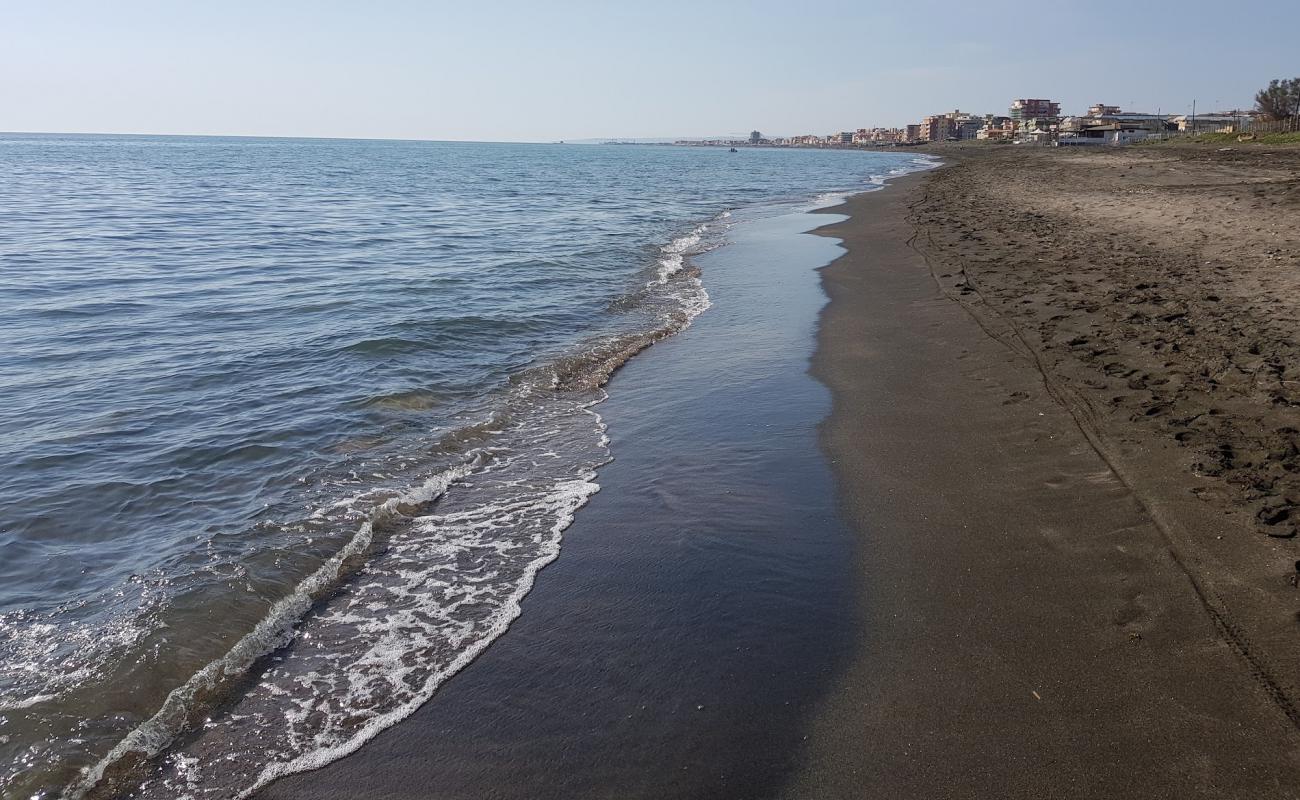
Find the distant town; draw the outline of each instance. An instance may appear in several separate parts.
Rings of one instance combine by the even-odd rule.
[[[969,113],[958,110],[924,117],[920,122],[897,128],[862,128],[823,135],[810,134],[769,138],[754,130],[746,139],[679,140],[673,143],[680,146],[783,147],[848,148],[921,145],[926,143],[977,140],[1046,144],[1061,146],[1079,145],[1126,144],[1154,137],[1166,137],[1206,133],[1240,133],[1244,135],[1253,128],[1263,130],[1275,123],[1264,121],[1260,113],[1250,109],[1173,115],[1126,111],[1117,106],[1101,103],[1091,105],[1085,114],[1062,117],[1059,103],[1048,99],[1016,99],[1011,104],[1006,115]]]

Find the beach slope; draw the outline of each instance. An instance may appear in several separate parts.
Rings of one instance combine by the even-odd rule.
[[[981,253],[979,237],[998,234],[972,214],[964,229],[933,203],[933,192],[959,177],[966,161],[931,174],[903,178],[884,191],[861,195],[836,210],[851,217],[820,232],[841,239],[847,252],[822,273],[830,302],[823,315],[813,372],[832,389],[833,413],[821,433],[839,483],[845,515],[859,531],[865,625],[857,654],[810,728],[806,767],[783,791],[788,798],[884,796],[940,798],[1154,797],[1298,798],[1300,743],[1279,664],[1268,652],[1257,653],[1224,626],[1267,628],[1270,621],[1248,615],[1223,618],[1198,559],[1170,529],[1197,497],[1170,491],[1159,504],[1110,457],[1101,434],[1064,399],[1034,340],[1020,340],[1006,321],[971,305],[959,267],[943,261],[927,237],[964,236],[965,256]],[[1032,261],[1019,265],[1021,283],[1033,286]]]

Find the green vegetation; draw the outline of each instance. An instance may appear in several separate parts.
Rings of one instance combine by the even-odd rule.
[[[1254,143],[1271,145],[1282,144],[1300,143],[1300,132],[1280,132],[1274,133],[1255,134],[1255,139],[1239,143],[1246,144]],[[1238,134],[1205,134],[1194,138],[1198,140],[1203,139],[1208,142],[1213,141],[1238,143]],[[1223,137],[1213,139],[1210,137]]]
[[[1191,136],[1149,140],[1137,143],[1148,146],[1199,144],[1214,145],[1275,145],[1300,144],[1300,132],[1280,133],[1257,134],[1255,138],[1244,141],[1238,141],[1239,133],[1207,133]]]
[[[1258,92],[1256,96],[1256,103],[1258,110],[1272,120],[1281,120],[1293,116],[1300,116],[1300,77],[1291,79],[1273,79],[1266,88]]]

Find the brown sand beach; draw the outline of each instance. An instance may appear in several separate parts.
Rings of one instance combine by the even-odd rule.
[[[1300,151],[1139,148],[1083,152],[990,148],[943,151],[949,166],[849,201],[850,220],[820,231],[843,240],[847,253],[823,272],[830,303],[823,315],[815,372],[834,393],[834,412],[822,430],[847,516],[860,531],[865,623],[857,657],[812,724],[807,765],[786,797],[1300,797],[1300,597],[1296,585],[1300,476]]]

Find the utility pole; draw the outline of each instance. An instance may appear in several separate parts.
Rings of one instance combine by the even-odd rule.
[[[1192,119],[1191,132],[1194,137],[1196,134],[1196,102],[1195,98],[1193,102],[1192,113]]]

